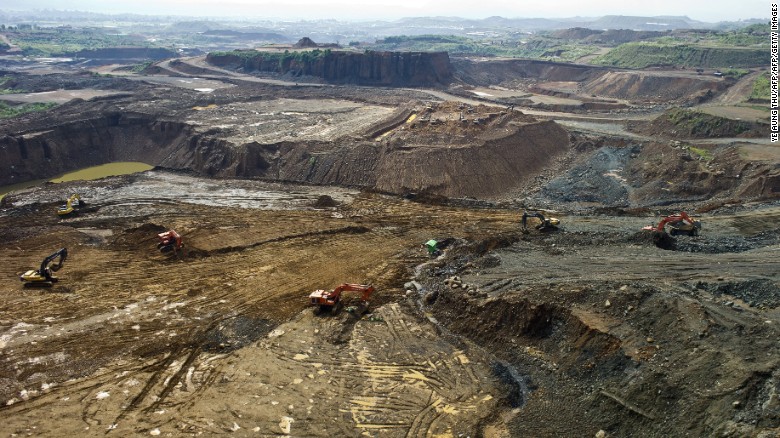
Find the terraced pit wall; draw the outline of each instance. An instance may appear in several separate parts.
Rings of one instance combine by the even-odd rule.
[[[697,76],[665,75],[657,75],[600,66],[592,66],[530,60],[515,60],[480,62],[462,59],[451,61],[457,78],[473,86],[484,86],[510,84],[519,80],[524,80],[540,82],[577,82],[581,84],[583,95],[591,95],[611,98],[633,100],[657,100],[662,102],[682,100],[703,101],[724,90],[731,84],[725,80],[706,75]],[[533,88],[532,92],[540,92],[539,88]]]
[[[255,177],[269,180],[372,188],[393,193],[425,192],[447,196],[490,196],[502,194],[541,171],[553,157],[569,149],[568,133],[553,121],[511,125],[508,134],[480,139],[467,146],[425,145],[405,145],[378,141],[370,138],[323,142],[311,141],[262,144],[255,142],[238,145],[213,135],[196,132],[196,128],[183,122],[161,121],[150,116],[134,114],[109,113],[103,117],[66,123],[50,129],[0,137],[0,160],[10,165],[0,169],[0,185],[55,176],[65,172],[114,161],[140,161],[155,166],[192,171],[212,177]]]

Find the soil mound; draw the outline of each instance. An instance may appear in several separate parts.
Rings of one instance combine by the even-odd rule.
[[[312,204],[316,208],[323,208],[334,207],[338,206],[338,202],[334,200],[331,196],[327,195],[322,195]]]
[[[144,246],[148,246],[153,247],[158,240],[156,235],[169,230],[165,227],[160,225],[150,223],[146,223],[140,226],[126,230],[114,238],[113,243],[115,245],[129,249],[135,249]]]
[[[641,245],[652,245],[665,250],[676,250],[677,241],[678,240],[666,233],[646,230],[642,230],[631,235],[627,240],[628,242]]]
[[[695,110],[676,108],[667,111],[649,123],[635,123],[628,126],[632,130],[647,135],[658,135],[681,139],[700,138],[759,138],[768,137],[769,133],[768,125],[759,124],[741,120],[735,120],[716,116]]]
[[[707,94],[711,96],[727,88],[728,84],[724,81],[715,79],[652,74],[641,72],[610,71],[583,83],[582,90],[584,94],[631,100],[654,101],[661,103],[692,101],[701,101]]]
[[[314,48],[318,47],[318,44],[316,43],[308,37],[303,37],[297,42],[292,46],[295,48]]]

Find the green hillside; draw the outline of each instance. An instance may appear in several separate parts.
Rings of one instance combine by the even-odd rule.
[[[673,44],[649,42],[633,42],[620,45],[611,51],[592,60],[591,64],[629,68],[643,68],[662,65],[692,67],[712,68],[749,67],[761,66],[769,64],[768,50],[761,48],[724,47],[713,47],[684,44]]]

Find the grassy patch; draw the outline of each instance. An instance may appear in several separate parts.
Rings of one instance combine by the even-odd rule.
[[[153,64],[153,61],[148,61],[143,63],[132,66],[131,71],[135,73],[140,73]]]
[[[97,49],[119,47],[153,47],[150,43],[141,37],[111,33],[107,30],[92,28],[77,29],[73,28],[40,28],[29,26],[20,26],[16,28],[10,28],[4,33],[13,43],[21,48],[24,55],[29,56],[63,56],[77,52],[84,49]]]
[[[700,137],[713,136],[717,137],[726,136],[736,136],[751,129],[750,125],[742,121],[726,119],[726,118],[715,116],[699,111],[680,108],[669,110],[665,115],[669,122],[675,126],[678,131],[682,131],[696,137]]]
[[[0,94],[14,94],[25,93],[28,91],[18,89],[10,88],[6,88],[6,84],[10,81],[11,77],[0,77]]]
[[[769,74],[768,72],[758,76],[755,80],[753,84],[753,88],[749,99],[752,101],[770,102],[770,85]]]
[[[729,68],[725,69],[722,69],[721,72],[723,76],[728,77],[734,79],[738,79],[748,74],[749,74],[749,70],[744,69],[740,69]]]
[[[524,58],[563,61],[572,61],[596,52],[598,48],[592,45],[570,42],[562,44],[561,40],[542,36],[523,41],[506,40],[508,41],[480,40],[460,36],[446,35],[433,35],[405,36],[391,36],[378,41],[371,48],[375,50],[397,51],[446,52],[452,55],[470,55],[475,56]]]
[[[32,112],[45,111],[58,105],[55,103],[35,103],[13,106],[7,104],[3,102],[0,102],[0,118],[10,118]]]
[[[254,64],[265,63],[278,63],[280,68],[293,62],[305,64],[313,62],[330,55],[332,51],[329,49],[323,50],[316,49],[308,51],[292,51],[286,50],[283,52],[269,52],[253,50],[237,50],[225,52],[224,51],[212,52],[208,54],[208,58],[217,57],[234,57],[242,63],[244,67],[248,67]]]
[[[705,160],[708,161],[712,160],[714,158],[712,152],[706,149],[694,147],[695,146],[689,146],[688,151],[693,154],[700,157]]]
[[[716,68],[749,67],[766,64],[766,50],[757,48],[721,47],[707,47],[698,45],[651,42],[633,42],[620,45],[606,54],[597,57],[592,60],[592,64],[612,66],[627,68],[645,68],[651,66],[675,66]]]

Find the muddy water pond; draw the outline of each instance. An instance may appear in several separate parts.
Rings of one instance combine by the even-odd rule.
[[[0,186],[0,199],[8,193],[19,190],[36,186],[48,181],[49,182],[57,183],[80,180],[93,180],[110,176],[122,175],[136,173],[151,170],[153,166],[140,162],[115,162],[89,167],[71,172],[49,179],[43,179],[35,180],[4,186]]]
[[[124,175],[151,170],[153,166],[140,162],[114,162],[101,165],[90,167],[67,173],[49,180],[51,182],[56,183],[80,180],[93,180],[109,176]]]

